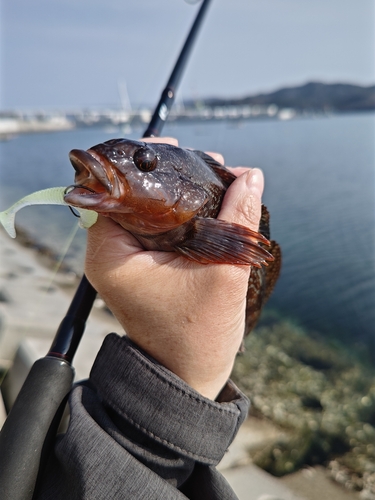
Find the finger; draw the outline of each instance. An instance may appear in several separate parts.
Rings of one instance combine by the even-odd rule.
[[[104,255],[121,251],[125,255],[144,249],[135,237],[110,218],[99,215],[97,222],[87,231],[87,253],[95,258],[99,253]]]
[[[254,231],[258,231],[261,214],[261,198],[264,187],[264,180],[262,171],[256,168],[247,171],[232,183],[228,189],[224,198],[221,210],[218,217],[223,220],[240,224],[248,227]]]
[[[172,145],[178,147],[178,141],[176,138],[170,137],[146,137],[148,138],[144,138],[140,139],[144,142],[151,143],[163,143]]]
[[[221,164],[224,165],[224,157],[220,153],[212,152],[206,152],[206,154],[210,156],[215,160]]]

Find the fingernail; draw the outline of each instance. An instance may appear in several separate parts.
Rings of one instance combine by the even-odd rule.
[[[254,168],[247,174],[246,183],[247,185],[252,194],[260,198],[261,198],[263,193],[264,187],[264,178],[263,173],[260,169],[256,168]]]

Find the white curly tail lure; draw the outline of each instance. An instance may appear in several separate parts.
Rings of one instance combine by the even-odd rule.
[[[21,209],[30,205],[58,205],[69,206],[64,200],[64,195],[66,191],[66,187],[56,187],[52,188],[49,188],[32,193],[24,197],[6,210],[1,212],[0,213],[0,222],[11,238],[16,238],[15,223],[15,214]],[[98,214],[91,210],[83,209],[74,207],[79,214],[80,218],[80,226],[86,229],[94,225],[98,218]]]

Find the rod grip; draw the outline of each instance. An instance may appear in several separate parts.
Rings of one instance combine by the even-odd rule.
[[[68,394],[71,389],[74,376],[74,371],[71,365],[65,361],[57,358],[45,357],[35,362],[18,396],[0,433],[0,494],[2,500],[31,500],[33,495],[38,476],[40,465],[44,457],[43,451],[49,447],[51,441],[54,437],[64,409]]]

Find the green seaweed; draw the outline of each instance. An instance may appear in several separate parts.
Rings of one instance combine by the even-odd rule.
[[[327,466],[336,480],[344,476],[346,486],[375,494],[375,370],[367,363],[362,362],[357,353],[342,346],[336,341],[328,340],[316,333],[310,333],[292,321],[283,319],[274,314],[268,314],[262,324],[246,340],[244,353],[238,356],[232,376],[233,380],[252,400],[252,412],[271,420],[284,431],[282,437],[273,444],[251,452],[254,462],[276,476],[287,474],[307,465],[321,464]]]

